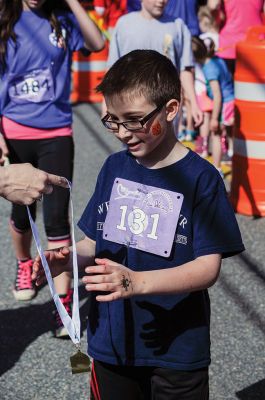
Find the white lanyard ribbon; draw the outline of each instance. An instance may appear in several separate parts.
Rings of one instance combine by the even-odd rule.
[[[57,309],[61,319],[71,339],[75,345],[80,345],[80,322],[79,305],[78,282],[78,273],[77,256],[75,239],[73,219],[73,205],[72,198],[71,183],[67,180],[68,185],[70,193],[71,226],[72,251],[74,291],[73,292],[73,302],[72,319],[68,314],[57,293],[56,292],[54,284],[47,261],[41,246],[40,238],[37,227],[33,220],[28,205],[27,208],[28,214],[33,235],[39,255],[41,259],[51,294],[55,303]]]

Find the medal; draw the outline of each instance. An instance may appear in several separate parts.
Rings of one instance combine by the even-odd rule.
[[[89,372],[90,370],[90,358],[80,350],[80,346],[77,345],[78,351],[77,349],[77,353],[70,357],[71,368],[72,370],[72,374],[82,373],[85,372]]]
[[[68,314],[57,293],[56,292],[54,284],[47,261],[42,249],[39,234],[36,226],[31,216],[29,208],[27,207],[28,214],[33,235],[39,255],[41,259],[43,267],[47,280],[48,285],[56,307],[62,321],[72,341],[77,348],[77,353],[70,357],[70,361],[73,374],[90,371],[90,358],[80,350],[80,321],[79,306],[78,283],[78,274],[77,255],[73,222],[73,207],[71,193],[71,185],[68,180],[68,184],[70,192],[71,227],[72,245],[73,273],[74,288],[73,301],[73,306],[72,319]]]

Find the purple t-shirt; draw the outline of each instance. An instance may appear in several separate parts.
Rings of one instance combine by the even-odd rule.
[[[63,48],[61,41],[57,39],[48,20],[30,11],[23,11],[14,29],[17,36],[16,44],[10,39],[8,43],[6,60],[7,68],[3,74],[0,73],[0,114],[22,125],[39,128],[58,128],[72,124],[72,113],[69,101],[71,76],[70,72],[72,52],[84,48],[84,40],[74,15],[67,12],[56,12],[62,27],[62,33],[66,41],[66,49]]]
[[[96,257],[105,257],[123,264],[136,271],[153,270],[176,267],[204,255],[219,253],[224,257],[232,256],[244,250],[240,234],[233,210],[228,200],[222,179],[214,167],[195,153],[191,151],[181,160],[167,167],[158,169],[149,169],[137,163],[133,156],[124,151],[110,156],[106,161],[98,177],[95,191],[78,224],[86,236],[96,241]],[[91,297],[91,305],[88,317],[88,353],[95,359],[112,364],[142,366],[154,366],[184,370],[192,370],[207,366],[210,362],[210,305],[207,289],[191,293],[168,295],[136,296],[129,299],[105,303],[96,302],[94,293]],[[158,209],[170,223],[175,219],[176,227],[173,239],[169,237],[171,252],[160,256],[157,251],[143,250],[135,248],[135,239],[147,237],[156,241],[158,246],[164,246],[163,233],[159,228],[160,217],[155,217]],[[116,206],[116,218],[113,223],[112,229],[127,232],[129,240],[132,244],[105,238],[105,233],[112,232],[106,217],[113,207],[113,199],[120,199]],[[176,197],[174,201],[182,201],[180,212],[172,207],[173,192],[182,195],[182,199]],[[114,196],[110,203],[111,191]]]

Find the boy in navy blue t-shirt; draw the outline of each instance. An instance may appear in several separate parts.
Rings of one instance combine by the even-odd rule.
[[[173,123],[179,109],[181,88],[177,71],[169,59],[154,50],[135,50],[119,59],[108,71],[98,89],[105,97],[108,112],[102,120],[104,126],[128,148],[107,158],[99,174],[95,190],[78,224],[86,236],[77,245],[79,268],[85,270],[86,274],[82,279],[88,292],[92,293],[90,310],[88,318],[88,353],[94,359],[91,377],[91,398],[109,400],[166,399],[190,400],[209,399],[208,368],[210,361],[210,306],[207,288],[213,285],[218,278],[222,258],[234,255],[244,250],[238,226],[221,177],[212,165],[192,151],[183,146],[175,137]],[[71,269],[72,248],[49,252],[48,259],[53,276]],[[38,258],[34,265],[34,275],[38,285],[44,280]]]

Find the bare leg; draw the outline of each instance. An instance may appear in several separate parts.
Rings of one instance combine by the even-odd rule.
[[[190,101],[186,98],[185,98],[186,116],[187,123],[186,126],[186,140],[189,141],[193,141],[195,138],[196,134],[194,128],[194,124],[191,109],[191,105]]]
[[[228,143],[228,156],[231,157],[232,157],[233,153],[233,126],[226,126],[225,128],[227,133]]]
[[[24,260],[29,259],[31,258],[31,254],[30,252],[32,235],[31,230],[26,231],[21,233],[21,232],[16,231],[13,227],[11,223],[10,223],[9,227],[15,252],[15,255],[18,260]]]
[[[65,272],[55,278],[54,279],[54,283],[56,291],[59,295],[62,295],[67,294],[68,291],[71,287],[71,279],[72,281],[71,273]],[[70,246],[71,244],[70,239],[66,241],[56,242],[48,241],[48,250],[61,247],[66,246]]]
[[[208,112],[204,112],[204,118],[203,123],[200,127],[200,135],[202,139],[202,151],[201,156],[203,157],[207,157],[208,155],[208,141],[210,129],[209,127],[210,123],[210,113]]]
[[[219,170],[221,169],[221,159],[222,155],[221,138],[220,132],[214,133],[216,132],[211,132],[212,146],[212,151],[213,163],[215,167]]]

